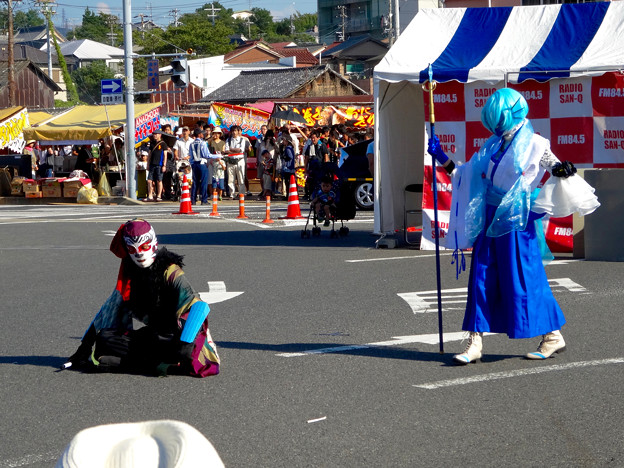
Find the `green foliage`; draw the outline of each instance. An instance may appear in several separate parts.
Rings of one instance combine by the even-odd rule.
[[[54,106],[55,108],[59,108],[72,107],[76,105],[76,103],[74,102],[68,101],[64,101],[57,99],[55,99],[54,102]]]
[[[50,26],[50,32],[58,59],[59,65],[66,86],[66,90],[69,103],[74,104],[79,101],[78,93],[69,73],[65,59],[61,52],[61,50],[54,32],[54,25],[51,19],[50,13],[47,13],[47,19]]]
[[[118,17],[101,12],[98,15],[87,7],[83,15],[81,26],[75,29],[74,32],[76,39],[89,39],[101,43],[110,44],[111,40],[110,35],[112,25],[112,33],[115,34],[114,41],[115,45],[117,46],[123,43],[123,32]]]
[[[39,13],[38,10],[32,8],[26,11],[18,10],[13,9],[13,26],[14,32],[18,32],[19,29],[36,26],[40,26],[46,23],[44,19]],[[8,12],[7,8],[0,8],[0,27],[5,34],[8,23]]]
[[[45,24],[44,18],[40,15],[38,11],[34,9],[30,9],[26,11],[15,11],[13,21],[14,26],[14,30],[36,26],[40,26]]]
[[[89,104],[99,104],[101,100],[101,79],[107,79],[114,78],[115,74],[114,71],[107,67],[104,61],[95,61],[87,66],[74,70],[71,75],[78,89],[78,93],[80,100]]]

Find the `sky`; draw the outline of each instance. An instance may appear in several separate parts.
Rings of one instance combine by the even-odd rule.
[[[174,20],[173,8],[178,9],[177,15],[192,12],[206,4],[209,0],[201,1],[181,0],[177,3],[170,0],[131,0],[133,22],[139,22],[138,14],[152,15],[153,21],[161,26],[165,26]],[[123,14],[123,0],[100,2],[93,2],[82,0],[57,0],[56,5],[56,14],[53,18],[54,23],[60,27],[64,27],[64,19],[69,27],[77,26],[81,23],[86,3],[93,10],[116,15],[122,18]],[[317,0],[220,0],[221,4],[236,11],[257,7],[270,10],[275,21],[288,17],[296,11],[303,13],[312,13],[317,11]],[[34,1],[16,3],[16,9],[26,10],[33,7]]]

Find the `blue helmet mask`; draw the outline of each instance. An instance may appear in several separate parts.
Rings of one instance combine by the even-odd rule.
[[[487,101],[481,113],[481,120],[484,126],[493,133],[500,136],[510,131],[515,127],[522,123],[528,114],[528,105],[524,97],[518,92],[509,88],[503,88],[496,91]]]

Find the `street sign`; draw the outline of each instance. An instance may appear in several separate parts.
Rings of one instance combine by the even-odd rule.
[[[155,90],[159,89],[159,61],[156,59],[147,60],[147,77],[148,89]]]
[[[123,90],[123,79],[101,79],[101,94],[122,94]]]
[[[124,103],[123,94],[102,94],[101,97],[101,104],[122,104]]]

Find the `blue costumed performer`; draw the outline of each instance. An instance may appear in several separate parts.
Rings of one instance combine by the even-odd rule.
[[[442,150],[436,136],[429,140],[428,152],[452,175],[453,195],[449,233],[450,248],[461,249],[473,247],[463,330],[470,332],[465,352],[452,357],[457,364],[466,364],[479,360],[482,355],[483,332],[505,333],[511,338],[530,338],[542,335],[537,351],[526,354],[527,359],[545,359],[565,350],[566,346],[560,330],[565,323],[565,318],[550,289],[542,260],[549,253],[545,244],[541,220],[544,215],[559,217],[577,212],[582,215],[592,213],[599,205],[593,189],[580,177],[575,175],[576,169],[571,162],[560,162],[550,150],[550,141],[534,133],[527,116],[528,106],[523,96],[513,89],[503,88],[495,92],[487,101],[481,113],[482,124],[493,134],[467,163],[456,165]],[[546,171],[552,175],[542,188],[537,189]]]

